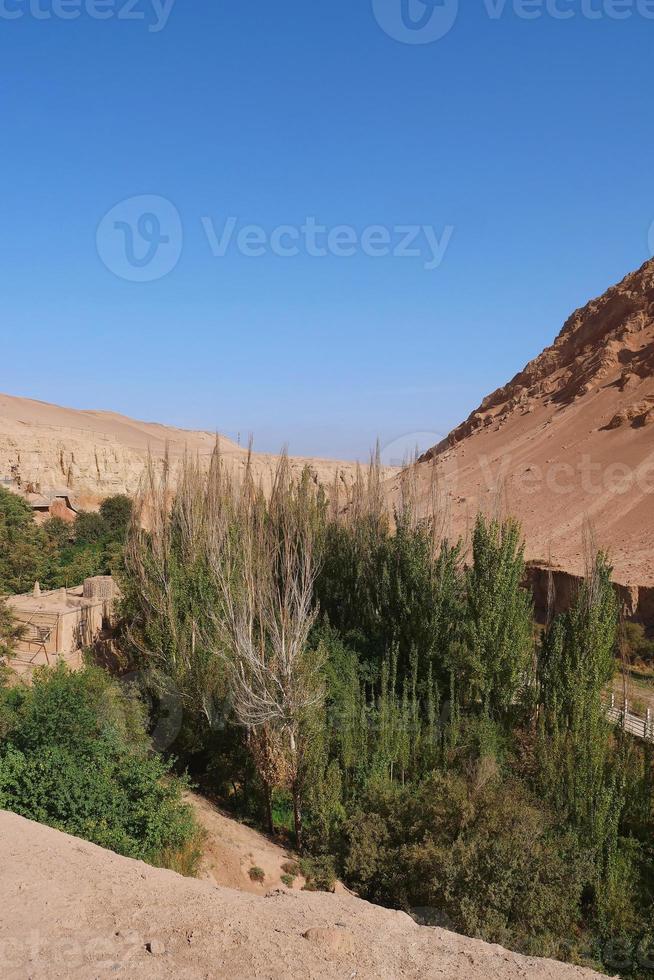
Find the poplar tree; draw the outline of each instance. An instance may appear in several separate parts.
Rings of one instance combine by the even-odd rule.
[[[539,693],[539,757],[541,787],[566,822],[570,823],[594,849],[596,856],[596,873],[601,905],[611,900],[611,891],[622,888],[617,879],[621,877],[618,847],[620,821],[625,804],[626,769],[623,753],[627,751],[626,744],[615,746],[613,727],[607,719],[603,696],[615,670],[615,653],[619,621],[617,600],[611,581],[611,570],[605,554],[599,553],[584,582],[573,608],[555,618],[544,636],[539,655],[538,677]]]
[[[533,605],[531,595],[522,586],[525,566],[520,524],[510,519],[503,522],[488,519],[479,514],[473,536],[472,563],[465,576],[465,607],[457,659],[452,665],[461,682],[461,693],[467,702],[479,701],[485,711],[494,716],[506,714],[526,686],[533,645]]]

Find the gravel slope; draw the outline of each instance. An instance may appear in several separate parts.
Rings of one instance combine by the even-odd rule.
[[[347,895],[272,892],[265,898],[185,878],[116,855],[101,848],[5,812],[0,812],[0,855],[3,907],[0,922],[0,974],[5,980],[121,977],[158,978],[321,978],[446,978],[472,980],[593,977],[595,973],[549,961],[528,958],[442,930],[418,927],[406,914],[381,909]]]

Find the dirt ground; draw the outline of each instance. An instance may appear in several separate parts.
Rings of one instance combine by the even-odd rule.
[[[185,798],[192,805],[199,822],[206,832],[205,847],[199,877],[216,885],[262,895],[272,887],[289,890],[280,879],[284,872],[282,865],[297,860],[292,851],[283,848],[256,831],[227,816],[205,798],[193,793],[187,793]],[[264,882],[252,881],[248,872],[254,867],[261,868],[265,874]],[[305,880],[298,875],[292,889],[301,889]]]
[[[190,879],[134,861],[7,812],[0,812],[0,856],[3,907],[0,922],[0,975],[5,980],[85,980],[108,977],[196,980],[223,977],[238,980],[265,978],[422,978],[446,977],[455,980],[541,980],[596,976],[591,971],[526,957],[436,928],[419,927],[406,914],[381,909],[348,895],[329,895],[272,888],[259,896]]]

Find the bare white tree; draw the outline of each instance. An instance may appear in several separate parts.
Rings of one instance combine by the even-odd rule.
[[[276,465],[271,489],[255,485],[249,458],[239,479],[227,472],[218,446],[208,469],[189,457],[182,461],[174,489],[167,459],[160,472],[150,460],[138,501],[127,549],[127,585],[135,598],[136,614],[130,636],[146,660],[174,683],[186,702],[213,724],[216,699],[228,693],[236,720],[247,732],[247,743],[266,790],[270,824],[272,788],[282,785],[292,792],[298,846],[302,836],[302,788],[312,713],[323,699],[321,654],[309,648],[309,635],[317,613],[314,597],[322,523],[318,491],[308,475],[294,476],[284,453]]]
[[[314,587],[318,566],[319,525],[315,493],[306,474],[299,480],[292,476],[286,456],[280,458],[269,499],[253,484],[248,470],[242,484],[234,491],[229,508],[223,508],[212,525],[208,560],[221,594],[220,625],[224,646],[229,652],[232,703],[237,720],[248,730],[248,743],[267,790],[269,804],[271,787],[283,784],[293,795],[295,829],[298,846],[302,844],[302,780],[309,732],[308,717],[324,698],[321,655],[308,647],[309,633],[315,620]]]

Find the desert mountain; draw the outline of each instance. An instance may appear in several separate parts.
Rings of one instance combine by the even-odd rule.
[[[50,492],[64,490],[83,503],[117,493],[133,493],[137,490],[148,451],[156,461],[161,461],[167,449],[173,469],[186,452],[209,461],[216,439],[216,433],[186,430],[131,419],[111,412],[74,410],[28,399],[0,395],[0,481],[46,495]],[[294,457],[291,462],[295,468],[309,467],[317,481],[331,482],[337,477],[347,484],[355,477],[355,463],[312,458]],[[247,449],[221,436],[220,447],[225,461],[236,469],[246,466]],[[265,481],[278,457],[255,453],[253,459],[254,474]]]
[[[0,859],[3,882],[3,912],[0,922],[0,957],[4,980],[29,977],[39,980],[116,977],[171,978],[318,978],[448,978],[452,980],[591,978],[597,973],[548,960],[530,958],[440,929],[418,926],[407,914],[375,907],[353,896],[289,891],[279,887],[259,896],[191,879],[132,860],[11,813],[0,811]]]
[[[488,511],[498,508],[521,519],[526,533],[527,558],[578,573],[583,572],[583,527],[590,520],[598,544],[610,552],[617,581],[636,586],[654,586],[654,259],[570,316],[556,340],[507,384],[485,398],[477,410],[442,442],[423,456],[417,469],[423,487],[437,474],[440,479],[452,532],[466,534],[478,508]]]

